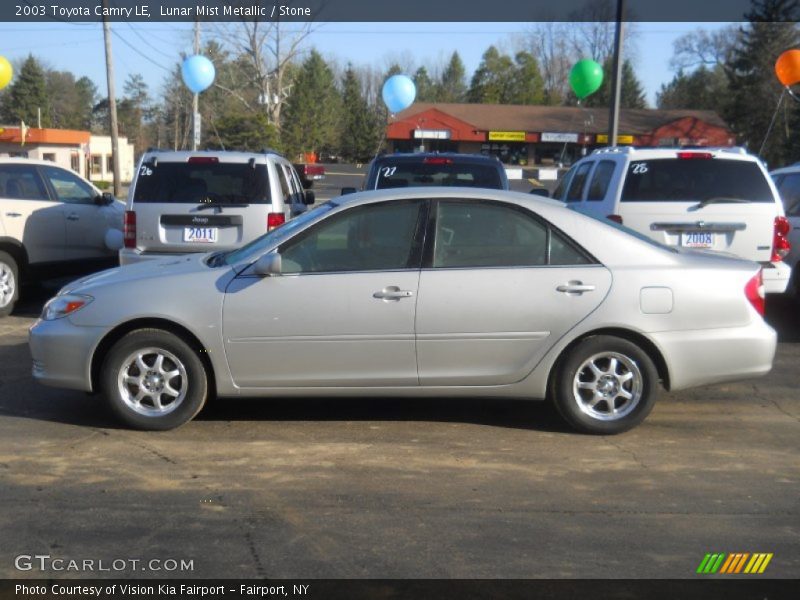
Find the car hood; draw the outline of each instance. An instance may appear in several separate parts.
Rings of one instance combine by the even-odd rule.
[[[75,292],[80,293],[106,286],[146,279],[170,278],[195,272],[207,272],[210,268],[204,263],[206,254],[192,254],[145,261],[138,263],[114,268],[103,271],[81,278],[66,285],[58,294]]]

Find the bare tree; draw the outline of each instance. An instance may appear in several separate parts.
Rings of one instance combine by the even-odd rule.
[[[244,21],[236,23],[215,23],[214,28],[218,42],[243,58],[248,67],[249,78],[239,86],[227,88],[220,87],[244,104],[250,110],[262,110],[266,115],[269,122],[279,129],[282,108],[291,89],[289,71],[304,51],[303,43],[315,28],[312,22],[287,24],[276,21],[272,22]],[[244,90],[248,87],[255,90],[255,107]]]
[[[529,52],[537,59],[544,83],[545,93],[545,103],[550,104],[558,104],[565,98],[568,92],[568,75],[573,62],[573,50],[570,44],[570,24],[561,22],[539,22],[520,38],[519,50],[524,50]]]
[[[712,67],[729,64],[733,51],[737,44],[741,33],[738,25],[729,25],[721,29],[714,31],[699,29],[684,35],[677,39],[673,45],[673,57],[670,62],[671,68],[676,71],[689,70],[702,66]]]

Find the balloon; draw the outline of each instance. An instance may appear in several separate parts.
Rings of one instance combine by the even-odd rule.
[[[0,55],[0,89],[5,88],[10,82],[13,76],[13,70],[12,66],[6,58]]]
[[[194,93],[199,93],[205,90],[213,83],[215,76],[215,68],[212,62],[204,56],[200,55],[193,55],[184,60],[182,66],[182,75],[185,85]]]
[[[399,112],[410,106],[414,101],[416,94],[416,88],[414,82],[408,77],[404,75],[394,75],[385,81],[382,91],[383,100],[390,112],[395,113]]]
[[[784,52],[780,55],[775,64],[775,72],[778,79],[784,86],[790,86],[800,82],[800,50],[796,49],[792,49]]]
[[[588,59],[584,59],[577,62],[570,71],[569,80],[570,86],[580,101],[590,95],[599,89],[603,81],[603,71],[601,66],[595,61]]]

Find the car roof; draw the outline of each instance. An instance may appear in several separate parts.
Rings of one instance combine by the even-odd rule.
[[[173,151],[149,150],[144,154],[143,161],[152,158],[156,158],[160,161],[169,162],[187,162],[190,157],[215,157],[219,159],[219,162],[228,163],[245,163],[252,159],[261,160],[266,161],[267,157],[272,158],[284,159],[286,158],[275,150],[268,149],[260,152],[226,151],[221,150]]]
[[[748,154],[744,148],[738,147],[662,147],[656,148],[648,147],[616,146],[596,149],[587,158],[616,158],[634,160],[669,158],[676,158],[678,152],[685,153],[710,153],[715,158],[720,158],[753,162],[760,162],[759,158],[752,154]]]
[[[25,158],[26,157],[0,157],[0,163],[18,164],[22,164],[44,166],[50,166],[70,171],[80,176],[81,175],[61,165],[49,160]]]
[[[779,174],[792,173],[800,172],[800,163],[797,163],[783,167],[770,171],[771,175]]]
[[[472,153],[441,152],[421,152],[417,153],[403,153],[385,154],[375,157],[374,162],[376,163],[388,160],[396,162],[417,162],[431,158],[445,158],[460,162],[489,162],[493,164],[500,163],[498,157]]]
[[[349,206],[402,199],[462,199],[479,201],[484,200],[495,200],[517,204],[529,207],[566,208],[566,204],[562,202],[541,196],[518,192],[488,188],[448,186],[425,186],[415,187],[409,187],[362,191],[334,198],[331,202],[337,206]]]

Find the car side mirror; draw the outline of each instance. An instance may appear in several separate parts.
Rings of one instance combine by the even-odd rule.
[[[264,277],[278,276],[281,275],[282,267],[282,262],[281,255],[277,252],[270,252],[260,257],[254,265],[253,270],[257,275]]]
[[[355,193],[358,191],[355,187],[342,187],[341,190],[341,195],[345,195]]]
[[[99,206],[106,206],[111,204],[115,201],[115,197],[111,193],[107,192],[102,192],[99,196],[94,197],[94,203]]]
[[[307,190],[313,187],[313,180],[308,179],[304,177],[304,178],[301,179],[301,181],[303,188]]]
[[[315,203],[315,193],[311,190],[307,189],[304,193],[303,202],[306,205],[310,205]]]
[[[550,198],[550,194],[549,191],[545,188],[532,188],[529,193],[535,195],[546,197]]]

